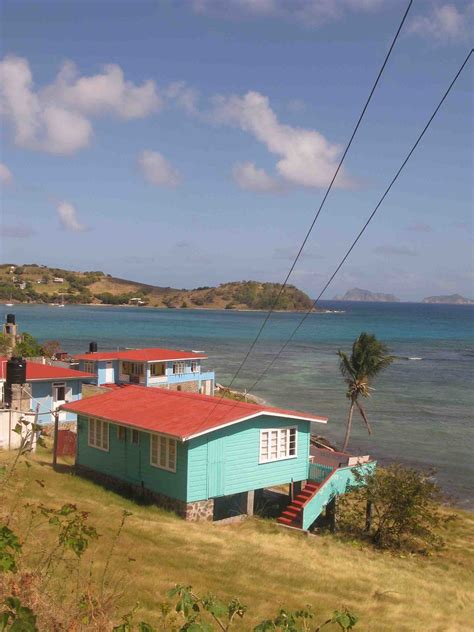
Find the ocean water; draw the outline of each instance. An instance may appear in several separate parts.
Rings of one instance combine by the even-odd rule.
[[[344,310],[344,313],[312,314],[254,392],[271,404],[329,416],[328,426],[319,425],[314,430],[335,442],[342,442],[348,406],[344,383],[339,373],[337,349],[349,351],[352,342],[362,330],[373,333],[388,345],[392,353],[400,358],[375,381],[373,396],[367,403],[367,410],[374,432],[369,438],[361,420],[356,415],[350,449],[355,453],[371,454],[382,462],[399,461],[425,469],[435,468],[437,480],[455,503],[474,508],[474,461],[473,457],[474,385],[474,306],[370,303],[347,303],[325,302],[321,306]],[[227,383],[236,371],[266,314],[257,312],[246,312],[79,306],[67,306],[61,309],[44,305],[19,305],[12,308],[2,307],[4,313],[15,312],[21,330],[29,332],[41,340],[58,339],[65,350],[73,353],[87,350],[88,341],[97,341],[100,349],[123,347],[158,346],[204,350],[210,355],[206,365],[215,370],[218,382]],[[302,314],[274,313],[268,323],[261,339],[233,385],[238,389],[248,388],[268,365],[301,318]],[[422,360],[407,360],[415,356]]]

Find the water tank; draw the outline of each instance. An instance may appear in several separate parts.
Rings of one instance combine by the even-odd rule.
[[[7,314],[6,317],[6,323],[11,324],[15,324],[15,315],[13,314]]]
[[[97,342],[90,342],[89,345],[89,353],[92,353],[97,352],[98,349]]]
[[[26,381],[26,360],[20,357],[12,357],[6,364],[6,380],[7,384],[24,384]]]

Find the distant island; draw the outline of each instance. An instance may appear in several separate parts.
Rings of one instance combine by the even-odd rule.
[[[459,294],[453,294],[451,295],[431,296],[423,299],[421,303],[436,304],[474,304],[474,300],[464,297]]]
[[[114,277],[101,271],[78,272],[36,264],[0,264],[0,300],[11,303],[42,303],[58,305],[70,304],[123,305],[147,306],[167,308],[188,308],[252,310],[267,310],[273,305],[280,288],[280,284],[257,281],[241,281],[224,283],[216,287],[203,286],[192,289],[180,289],[147,284]],[[288,285],[278,300],[275,309],[279,311],[305,311],[311,309],[313,302],[307,294],[292,285]],[[328,311],[316,307],[314,311]]]
[[[344,301],[375,302],[398,302],[401,300],[392,294],[371,292],[371,291],[358,288],[349,289],[343,296],[335,296],[333,300]]]

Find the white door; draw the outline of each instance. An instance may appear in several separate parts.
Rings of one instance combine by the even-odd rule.
[[[107,361],[105,367],[105,375],[104,380],[105,378],[105,383],[114,383],[114,370],[113,361]]]
[[[54,411],[58,409],[61,405],[66,403],[67,399],[67,392],[66,385],[63,381],[63,383],[53,383],[52,388],[52,395],[53,405],[52,410]],[[59,416],[59,421],[64,421],[66,418],[66,411],[60,411]],[[54,414],[53,417],[54,420]]]
[[[211,395],[211,380],[204,380],[202,383],[202,390],[203,394],[207,395]]]

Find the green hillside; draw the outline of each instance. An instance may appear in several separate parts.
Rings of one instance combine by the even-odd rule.
[[[161,606],[167,590],[177,583],[191,585],[200,594],[212,593],[227,601],[236,597],[249,607],[244,619],[236,622],[235,632],[248,632],[259,622],[277,612],[279,608],[296,609],[312,604],[315,614],[314,624],[327,619],[335,609],[348,609],[360,618],[353,632],[412,632],[416,630],[449,631],[468,630],[472,621],[473,515],[466,512],[456,512],[456,520],[446,523],[446,548],[429,556],[382,552],[361,542],[330,535],[309,536],[277,527],[273,521],[255,518],[229,524],[187,522],[162,509],[138,504],[73,475],[72,469],[63,464],[59,473],[51,470],[51,451],[41,449],[29,458],[29,468],[19,462],[16,476],[0,486],[0,516],[23,543],[23,552],[18,574],[0,574],[0,602],[13,590],[39,614],[39,630],[98,630],[110,632],[124,614],[136,610],[136,621],[146,620],[160,631],[171,632],[171,628],[159,625]],[[92,541],[80,563],[71,552],[67,557],[57,545],[58,524],[50,522],[37,508],[58,508],[72,502],[87,515],[87,522],[97,529],[100,538]],[[53,574],[41,583],[41,575],[35,574],[41,563],[46,566],[51,550],[55,552]],[[14,455],[0,451],[0,466],[12,462]],[[337,625],[328,625],[323,632],[342,632]],[[128,512],[123,530],[117,535],[124,512]],[[86,615],[92,609],[96,619],[88,621]],[[83,625],[76,625],[79,616],[85,618]],[[93,599],[102,597],[95,608]]]
[[[29,302],[46,303],[63,302],[67,304],[82,303],[122,305],[133,304],[172,308],[243,309],[267,310],[273,303],[279,291],[279,284],[254,281],[244,281],[224,283],[216,287],[200,287],[192,289],[180,289],[151,285],[114,277],[101,271],[91,271],[79,272],[33,264],[16,265],[3,263],[0,267],[0,300],[7,300],[11,302]],[[286,287],[277,304],[278,310],[308,310],[313,302],[304,292],[291,285]]]

